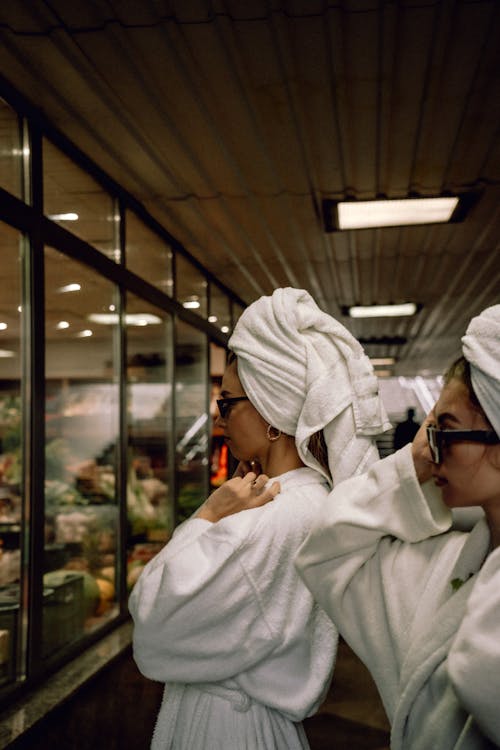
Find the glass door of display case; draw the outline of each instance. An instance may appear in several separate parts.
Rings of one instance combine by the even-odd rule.
[[[210,491],[216,489],[227,480],[234,467],[234,463],[224,439],[223,431],[216,423],[219,412],[216,402],[220,397],[221,384],[226,362],[226,349],[211,342],[210,347],[210,406],[209,410],[210,418]]]
[[[115,285],[89,268],[47,247],[45,252],[46,366],[45,527],[43,589],[42,657],[52,656],[117,615],[117,557],[120,534],[120,518],[117,494],[117,465],[119,430],[119,388],[117,376],[117,345],[118,317],[116,310],[118,295]]]
[[[174,477],[173,465],[174,457],[171,437],[172,427],[172,382],[173,374],[172,339],[172,319],[169,314],[128,293],[125,319],[126,327],[127,379],[126,384],[127,448],[127,590],[131,590],[144,566],[167,542],[171,535],[174,525],[173,481]]]
[[[22,601],[22,570],[24,530],[24,478],[21,341],[22,327],[22,235],[0,222],[0,277],[2,292],[0,303],[0,686],[13,681],[24,671],[24,666],[18,662],[21,650],[21,626],[23,618]]]
[[[217,396],[225,360],[225,343],[243,302],[209,272],[139,202],[30,107],[29,103],[0,81],[0,274],[2,293],[0,300],[0,702],[40,684],[41,678],[76,658],[128,619],[127,597],[145,563],[167,543],[176,525],[190,516],[233,467],[221,433],[215,426]]]
[[[208,370],[207,337],[201,332],[177,319],[176,326],[175,370],[175,440],[176,470],[176,509],[177,521],[181,522],[190,516],[206,498],[209,492],[208,473],[208,459],[210,424],[208,396]]]

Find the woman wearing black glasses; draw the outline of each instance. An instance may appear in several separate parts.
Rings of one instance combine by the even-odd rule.
[[[440,398],[412,444],[372,466],[365,476],[352,479],[333,490],[295,562],[305,582],[370,670],[378,686],[392,727],[391,742],[392,750],[476,750],[500,745],[500,305],[495,305],[472,320],[462,341],[464,355],[447,373]],[[453,508],[480,507],[485,513],[470,532],[450,530]]]
[[[163,551],[146,566],[131,596],[130,607],[134,620],[134,657],[144,675],[166,683],[165,695],[153,739],[152,748],[183,750],[302,750],[309,747],[300,721],[317,710],[328,688],[336,652],[337,633],[330,619],[317,605],[293,566],[294,556],[326,499],[333,483],[364,469],[378,456],[371,437],[388,426],[378,398],[377,379],[360,345],[343,326],[320,310],[306,291],[280,288],[270,297],[260,298],[243,313],[230,340],[231,357],[223,377],[218,421],[233,455],[243,463],[257,463],[264,474],[251,473],[230,480],[214,493],[194,516],[179,527]],[[247,511],[233,513],[243,505]]]

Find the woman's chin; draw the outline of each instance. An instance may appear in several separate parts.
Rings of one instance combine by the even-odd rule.
[[[441,488],[441,493],[443,502],[448,508],[452,509],[456,508],[469,507],[471,506],[471,502],[470,498],[466,498],[462,496],[460,492],[455,488],[451,488],[448,484]]]

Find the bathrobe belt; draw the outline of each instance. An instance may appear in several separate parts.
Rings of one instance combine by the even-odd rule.
[[[177,716],[182,698],[186,688],[190,688],[219,697],[231,703],[234,710],[241,712],[247,712],[253,703],[252,699],[244,692],[235,688],[228,688],[216,683],[192,683],[188,684],[174,683],[167,683],[165,687],[162,705],[159,712],[151,744],[151,750],[169,750],[172,746]]]
[[[251,698],[244,692],[235,688],[229,688],[216,683],[194,683],[189,686],[199,690],[221,698],[230,702],[235,710],[239,712],[247,712],[250,708],[253,702]]]

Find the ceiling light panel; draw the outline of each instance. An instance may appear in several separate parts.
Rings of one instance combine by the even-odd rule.
[[[415,314],[419,308],[416,303],[410,302],[409,303],[380,305],[354,306],[343,309],[343,313],[348,315],[353,318],[393,317],[411,316]]]

